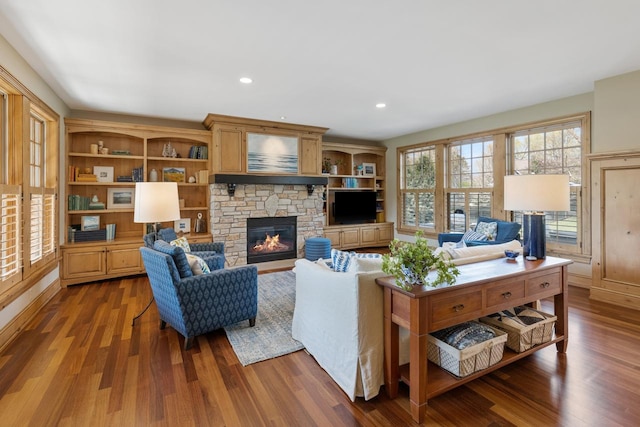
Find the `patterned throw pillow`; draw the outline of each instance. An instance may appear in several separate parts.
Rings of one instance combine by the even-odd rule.
[[[487,236],[484,234],[472,230],[468,230],[463,236],[460,242],[458,242],[463,244],[460,246],[456,246],[457,248],[461,247],[465,247],[467,246],[463,243],[466,241],[482,241],[487,240]]]
[[[341,272],[345,272],[348,270],[351,259],[351,255],[349,252],[341,251],[336,249],[332,249],[331,254],[332,262],[334,271]]]
[[[210,273],[210,269],[206,263],[203,259],[190,253],[186,253],[187,260],[192,271],[193,275],[198,275]]]
[[[174,240],[169,243],[174,246],[180,247],[185,251],[183,252],[187,253],[191,252],[190,247],[188,241],[186,237],[181,237],[179,238]]]
[[[477,224],[475,231],[486,236],[487,240],[491,241],[495,240],[497,233],[497,222],[491,222],[489,223],[485,222],[481,222]]]
[[[352,252],[340,251],[336,249],[332,249],[331,252],[332,259],[334,271],[343,272],[350,271],[350,265],[353,259],[374,259],[381,258],[383,255],[376,253],[360,253]]]

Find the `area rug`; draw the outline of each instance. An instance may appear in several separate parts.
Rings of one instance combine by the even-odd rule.
[[[295,302],[295,275],[292,270],[258,275],[258,312],[255,327],[249,327],[247,320],[224,328],[228,338],[240,362],[244,366],[294,352],[302,349],[303,345],[291,337],[291,330],[293,313]]]

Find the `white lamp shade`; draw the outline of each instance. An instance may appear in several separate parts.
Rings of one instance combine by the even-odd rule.
[[[510,175],[504,178],[504,210],[527,211],[569,211],[570,207],[570,196],[569,175]]]
[[[136,185],[134,211],[134,222],[139,223],[155,223],[167,221],[172,221],[180,219],[180,212],[177,183],[173,182],[137,182]]]

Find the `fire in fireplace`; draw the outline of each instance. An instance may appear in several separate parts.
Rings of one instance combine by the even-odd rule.
[[[247,262],[248,264],[294,258],[297,258],[297,217],[281,217],[247,218]]]

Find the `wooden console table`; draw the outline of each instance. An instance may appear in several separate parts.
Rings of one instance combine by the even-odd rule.
[[[423,422],[428,399],[438,395],[555,343],[558,352],[566,352],[568,340],[568,265],[573,261],[551,257],[535,261],[525,261],[521,255],[516,261],[509,261],[505,258],[459,266],[460,273],[454,285],[442,288],[414,287],[412,291],[405,291],[395,285],[395,281],[392,276],[375,279],[377,283],[384,287],[384,350],[385,384],[388,396],[393,399],[397,396],[399,381],[403,381],[410,386],[410,402],[412,417],[418,423]],[[427,346],[427,333],[463,322],[471,320],[512,307],[553,296],[556,317],[555,335],[550,342],[536,346],[522,353],[516,353],[505,348],[503,359],[495,365],[460,379],[456,378],[434,364],[428,371]],[[399,325],[410,331],[410,365],[399,366]]]

